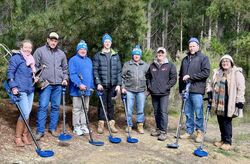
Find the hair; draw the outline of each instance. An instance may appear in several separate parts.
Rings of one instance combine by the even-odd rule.
[[[32,46],[33,48],[33,44],[32,41],[28,39],[25,39],[19,43],[19,47],[22,48],[25,43],[30,43]]]

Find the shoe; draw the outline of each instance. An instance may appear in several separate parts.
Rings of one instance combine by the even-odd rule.
[[[82,132],[85,134],[89,134],[89,130],[86,125],[82,125],[81,128]]]
[[[74,127],[73,133],[74,133],[79,136],[83,135],[83,132],[80,127],[76,126],[78,127]]]
[[[161,132],[159,129],[155,129],[155,130],[151,132],[151,136],[157,137],[160,136]]]
[[[143,123],[137,123],[137,129],[140,134],[144,134]]]
[[[185,132],[182,136],[181,134],[180,137],[182,139],[187,139],[191,138],[191,134],[190,134],[186,132],[186,134]]]
[[[199,130],[197,130],[197,135],[195,139],[195,142],[200,143],[202,142],[203,138],[203,132]]]
[[[35,139],[38,141],[45,135],[41,133],[37,133],[35,136]]]
[[[49,132],[53,137],[57,138],[58,136],[58,135],[55,130],[49,130]]]
[[[163,141],[165,141],[167,138],[167,133],[165,131],[161,131],[159,137],[158,135],[158,140]]]
[[[216,141],[215,143],[214,141],[214,146],[219,147],[219,148],[225,143],[222,141]]]
[[[112,133],[117,133],[118,131],[115,126],[115,120],[110,120],[109,122],[110,128]]]
[[[127,133],[132,131],[132,127],[126,127],[125,132]]]
[[[222,146],[220,148],[226,151],[228,151],[232,149],[232,146],[229,144],[224,143],[223,145],[222,143]]]
[[[103,120],[99,120],[98,123],[97,133],[98,132],[100,134],[104,133],[104,121]]]

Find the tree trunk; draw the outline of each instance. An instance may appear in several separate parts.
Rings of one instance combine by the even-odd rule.
[[[236,30],[237,33],[236,42],[238,42],[238,37],[240,30],[240,12],[238,12],[237,15],[237,32]],[[238,50],[239,52],[238,47],[238,46],[236,46],[236,54],[238,54]]]
[[[168,33],[168,18],[169,14],[168,10],[163,9],[165,10],[163,10],[163,16],[164,14],[162,21],[164,22],[162,22],[165,26],[165,27],[162,33],[162,46],[166,48],[167,48]]]
[[[183,38],[183,22],[182,18],[183,20],[182,16],[182,12],[181,14],[180,27],[181,28],[180,35],[180,51],[182,55],[182,51],[183,47],[182,49],[183,44],[182,46]]]
[[[147,29],[148,27],[146,39],[147,40],[146,47],[148,49],[150,49],[151,45],[151,19],[152,15],[151,17],[152,13],[151,14],[152,10],[151,8],[152,2],[152,0],[150,0],[148,4],[147,11],[148,12],[147,17]]]
[[[213,18],[209,17],[209,23],[208,36],[208,43],[210,46],[211,41],[212,29],[212,19]]]
[[[200,37],[200,41],[204,40],[203,39],[204,30],[203,32],[204,28],[204,14],[202,17],[202,21],[201,24],[202,22],[202,27]]]

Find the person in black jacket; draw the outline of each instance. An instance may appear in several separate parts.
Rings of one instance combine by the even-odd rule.
[[[112,102],[112,97],[116,97],[115,96],[119,91],[120,93],[120,87],[122,83],[121,74],[121,65],[120,58],[117,52],[115,52],[112,48],[111,50],[112,41],[112,37],[107,34],[105,34],[102,39],[103,47],[103,49],[99,52],[95,54],[93,62],[94,70],[94,78],[96,86],[98,91],[102,91],[104,93],[103,94],[102,98],[107,110],[107,114],[109,121],[110,126],[113,133],[117,133],[119,131],[115,128],[114,113],[114,106]],[[97,132],[101,134],[104,132],[104,122],[105,118],[102,108],[101,110],[101,105],[99,105],[98,110],[98,121],[99,119]]]
[[[166,49],[160,46],[157,50],[156,58],[152,64],[151,64],[147,73],[147,87],[150,94],[151,94],[156,124],[156,130],[151,133],[152,136],[157,136],[158,140],[162,141],[166,140],[167,135],[168,115],[168,106],[170,90],[176,83],[177,79],[177,73],[175,65],[169,61],[166,57]]]
[[[189,91],[189,96],[186,102],[185,108],[186,122],[186,133],[180,136],[184,139],[190,138],[195,129],[197,133],[195,141],[200,143],[202,140],[202,134],[204,130],[203,124],[204,120],[203,115],[203,96],[205,92],[206,81],[209,76],[210,72],[210,63],[208,57],[203,54],[199,51],[199,42],[197,38],[191,38],[188,43],[189,43],[189,51],[186,57],[183,58],[181,65],[179,76],[179,92],[181,93],[185,88],[187,82],[190,82],[191,84]],[[196,116],[194,121],[194,112]]]

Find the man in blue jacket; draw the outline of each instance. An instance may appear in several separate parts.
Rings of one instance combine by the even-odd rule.
[[[204,120],[203,115],[203,96],[205,92],[206,80],[209,76],[210,72],[210,63],[208,57],[203,54],[199,51],[199,42],[197,38],[192,38],[188,41],[189,45],[189,51],[186,57],[183,58],[181,65],[179,76],[179,92],[181,93],[184,89],[187,82],[190,82],[191,84],[189,91],[189,96],[186,102],[185,108],[186,120],[186,133],[180,136],[184,139],[190,138],[194,131],[196,130],[196,137],[195,142],[202,142],[202,134],[204,130],[203,124]],[[196,117],[194,118],[194,112]]]
[[[86,117],[84,112],[82,108],[83,108],[80,95],[81,96],[83,92],[84,94],[84,104],[86,108],[87,112],[88,112],[89,107],[89,103],[91,92],[94,88],[93,71],[93,67],[91,59],[87,57],[87,53],[88,49],[87,45],[84,41],[80,41],[77,46],[76,49],[77,54],[72,57],[69,61],[69,66],[70,86],[70,94],[73,98],[73,102],[72,121],[74,129],[74,131],[73,132],[80,136],[80,135],[89,133],[89,131],[86,124]]]

